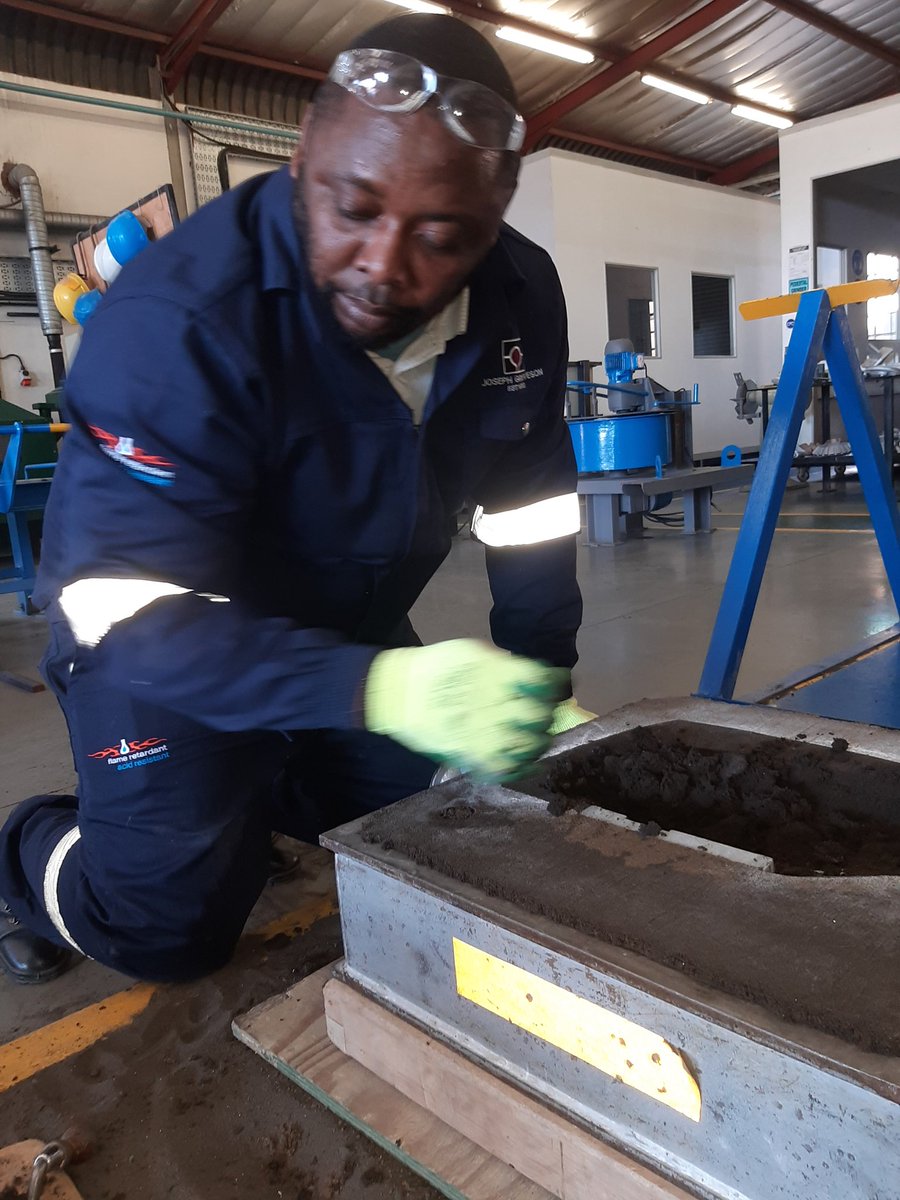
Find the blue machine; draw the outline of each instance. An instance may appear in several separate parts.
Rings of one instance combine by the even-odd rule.
[[[741,486],[752,474],[753,467],[740,465],[736,454],[716,468],[693,466],[692,408],[698,403],[698,388],[667,391],[647,375],[643,355],[636,353],[632,343],[624,339],[608,342],[602,363],[607,377],[606,385],[593,382],[593,370],[602,364],[585,360],[574,364],[578,376],[568,382],[567,418],[579,473],[577,492],[585,497],[588,545],[615,545],[644,532],[644,517],[658,525],[678,526],[687,534],[710,532],[712,493],[717,488]],[[682,511],[663,516],[652,515],[669,506],[677,495],[682,497]],[[599,411],[601,400],[605,402],[606,415]]]
[[[0,425],[0,437],[6,436],[8,440],[0,474],[0,513],[7,517],[13,562],[12,568],[0,569],[0,594],[18,593],[20,612],[28,614],[30,596],[35,584],[35,568],[29,529],[29,516],[36,512],[44,512],[56,463],[27,464],[24,469],[24,478],[19,478],[23,444],[27,435],[63,433],[68,426],[57,424],[27,424],[16,422],[8,425]]]
[[[588,473],[639,470],[668,464],[673,456],[669,414],[651,413],[623,414],[617,417],[580,419],[571,420],[569,426],[574,446],[579,473]]]
[[[594,383],[590,376],[591,363],[579,364],[579,378],[569,382],[568,388],[582,398],[590,415],[570,418],[569,423],[580,474],[653,470],[659,477],[668,465],[689,469],[693,466],[690,406],[697,402],[695,386],[692,399],[684,389],[674,392],[664,389],[647,376],[644,356],[636,352],[629,339],[616,339],[607,343],[602,364],[608,381],[605,385]],[[597,411],[601,399],[605,400],[610,415],[600,415]]]

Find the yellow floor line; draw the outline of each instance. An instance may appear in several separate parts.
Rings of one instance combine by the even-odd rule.
[[[833,529],[786,527],[776,527],[775,533],[796,533],[827,534],[849,534],[875,536],[872,528],[860,529]],[[723,531],[739,531],[740,527],[723,526],[717,525],[713,527]]]
[[[0,1092],[5,1091],[42,1070],[66,1059],[93,1044],[106,1034],[127,1025],[144,1010],[157,989],[155,985],[140,984],[80,1010],[11,1042],[0,1048]]]
[[[0,1093],[91,1046],[107,1034],[126,1026],[145,1009],[158,989],[158,985],[138,984],[47,1025],[0,1047]],[[338,911],[334,896],[318,896],[306,904],[279,917],[250,935],[268,941],[281,934],[291,937],[307,931],[319,920]]]
[[[280,935],[294,936],[307,931],[316,922],[334,914],[337,910],[336,899],[328,894],[314,899],[300,908],[289,912],[277,918],[255,931],[254,935],[265,941],[270,941]]]

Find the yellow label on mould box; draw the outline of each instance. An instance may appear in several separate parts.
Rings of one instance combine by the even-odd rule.
[[[606,1009],[522,969],[453,938],[457,992],[460,996],[659,1102],[698,1123],[701,1115],[701,1093],[697,1082],[678,1051],[658,1035]]]

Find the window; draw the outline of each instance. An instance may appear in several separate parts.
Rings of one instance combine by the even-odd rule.
[[[846,269],[846,249],[819,244],[816,248],[816,287],[825,288],[842,284],[847,282]]]
[[[898,340],[898,310],[900,298],[896,292],[892,295],[874,298],[867,302],[867,328],[869,340]],[[888,254],[868,253],[866,260],[867,279],[896,279],[900,273],[900,258]]]
[[[693,347],[695,357],[733,356],[734,352],[732,304],[732,277],[692,274]]]
[[[657,292],[657,269],[644,267],[606,264],[606,279],[609,339],[629,338],[632,342],[636,351],[648,357],[659,357],[659,338]]]

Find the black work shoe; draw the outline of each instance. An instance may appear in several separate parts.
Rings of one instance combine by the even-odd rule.
[[[37,984],[46,982],[60,976],[73,962],[73,956],[70,951],[28,930],[13,916],[5,902],[0,901],[0,969],[15,982],[25,984]]]

